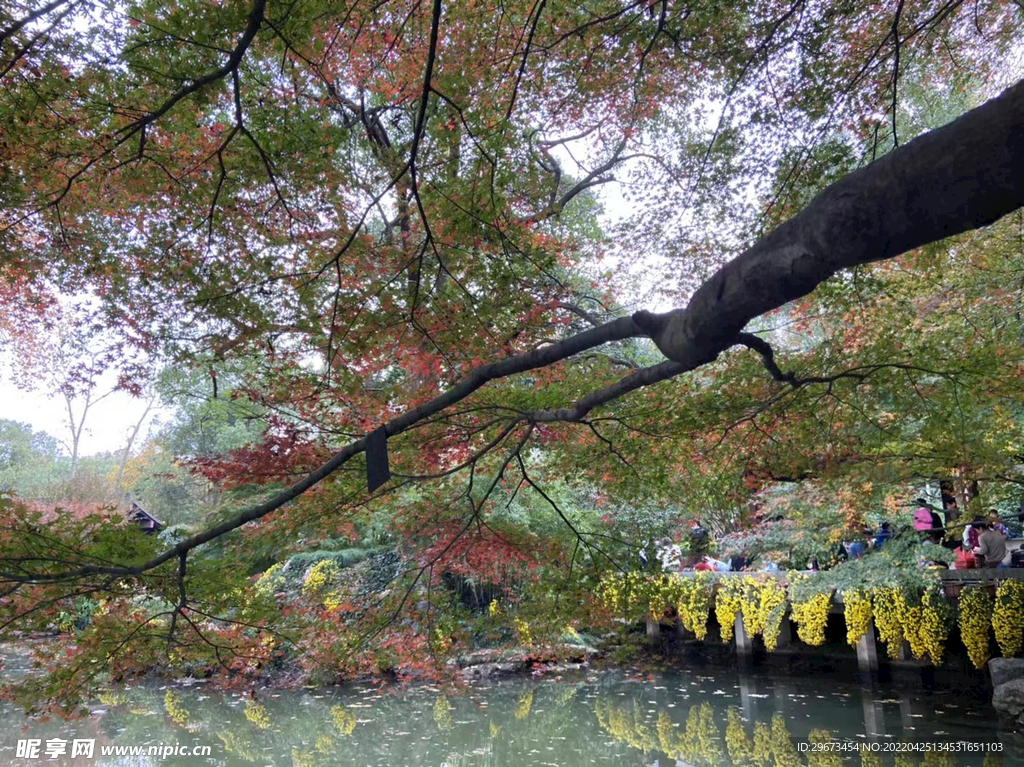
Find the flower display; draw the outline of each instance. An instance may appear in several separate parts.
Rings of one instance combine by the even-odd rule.
[[[776,649],[787,607],[787,593],[785,587],[777,580],[772,577],[763,581],[759,593],[759,602],[758,609],[761,632],[766,649],[772,652]]]
[[[734,626],[737,615],[741,614],[743,602],[742,584],[732,581],[725,581],[720,586],[717,592],[715,603],[716,618],[720,626],[721,636],[724,641],[731,641],[734,635]]]
[[[736,617],[742,616],[747,636],[762,635],[766,650],[775,651],[788,608],[791,612],[800,641],[813,646],[823,645],[832,599],[831,582],[798,574],[788,582],[776,577],[744,574],[726,578],[705,571],[689,575],[636,573],[604,577],[598,591],[607,608],[636,622],[652,614],[660,617],[668,607],[675,607],[683,628],[705,641],[710,611],[713,605],[723,641],[733,641]],[[905,641],[916,659],[928,659],[936,667],[942,664],[950,631],[954,625],[952,609],[937,580],[920,584],[885,585],[874,589],[857,585],[844,588],[842,592],[847,642],[852,647],[871,630],[873,622],[890,658],[899,659]],[[973,663],[983,665],[988,659],[988,628],[994,628],[1002,653],[1009,658],[1024,652],[1024,582],[1006,581],[1000,585],[994,609],[991,596],[976,589],[966,589],[961,599],[959,625],[964,643],[968,648]],[[515,620],[517,634],[530,629],[523,622]]]
[[[997,587],[992,620],[992,624],[997,642],[1003,657],[1014,657],[1020,654],[1024,643],[1024,583],[1014,580],[1004,580]]]
[[[713,577],[708,573],[697,573],[693,577],[683,578],[676,576],[675,580],[680,581],[679,596],[675,605],[684,628],[694,633],[699,640],[705,639],[707,634],[707,624],[713,597],[714,587]]]
[[[257,594],[264,597],[271,597],[285,587],[284,563],[276,563],[261,574],[254,584],[254,588]]]
[[[793,601],[792,606],[793,619],[797,624],[797,632],[800,639],[807,644],[817,646],[824,644],[827,619],[831,604],[831,593],[819,593],[811,596],[802,601]]]
[[[317,597],[340,576],[340,569],[335,561],[325,559],[318,562],[311,567],[307,573],[303,584],[302,591],[303,596],[308,599],[313,599]]]
[[[989,634],[993,618],[993,598],[986,588],[965,587],[960,595],[958,606],[958,622],[963,642],[967,649],[969,657],[974,666],[979,669],[983,668],[989,659]]]
[[[522,619],[517,617],[513,621],[513,625],[518,643],[527,646],[532,645],[533,639],[529,623]]]
[[[603,604],[616,614],[630,621],[642,620],[651,608],[651,604],[660,600],[659,614],[664,608],[665,601],[662,596],[662,589],[667,583],[668,579],[663,576],[654,576],[641,572],[631,572],[623,575],[606,575],[599,584],[598,593]]]
[[[762,634],[764,621],[760,610],[761,596],[763,588],[763,581],[750,576],[743,576],[739,579],[741,599],[741,610],[743,617],[744,627],[747,633],[751,637]]]
[[[875,623],[879,632],[879,638],[886,646],[888,656],[892,659],[899,658],[904,638],[903,630],[897,606],[899,595],[898,589],[892,588],[883,588],[877,590],[873,595],[873,612]]]
[[[921,601],[921,618],[919,626],[919,639],[933,665],[938,666],[942,664],[945,647],[951,621],[951,609],[944,596],[937,589],[928,589],[923,595]]]
[[[921,638],[921,632],[922,608],[919,596],[904,589],[900,589],[896,591],[894,603],[899,622],[902,629],[903,637],[908,644],[915,659],[921,660],[926,655],[926,648]]]
[[[851,646],[856,646],[859,641],[870,629],[873,615],[871,594],[860,588],[843,592],[844,611],[847,630],[847,643]]]

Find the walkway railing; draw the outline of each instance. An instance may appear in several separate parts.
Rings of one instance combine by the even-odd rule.
[[[942,570],[938,572],[940,580],[945,583],[973,584],[994,582],[1004,580],[1024,580],[1024,568],[981,568],[983,569]],[[754,575],[770,575],[780,577],[784,577],[789,574],[812,575],[817,571],[801,570],[803,571],[789,570],[776,572],[754,571],[740,571],[714,572],[717,577],[740,577]],[[690,571],[682,571],[677,574],[683,577],[696,576],[698,572]]]

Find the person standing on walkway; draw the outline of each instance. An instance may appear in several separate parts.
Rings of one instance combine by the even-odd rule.
[[[913,515],[913,524],[914,528],[919,534],[922,540],[930,538],[933,534],[933,522],[931,510],[927,507],[926,502],[923,498],[918,498],[915,502],[919,504]]]
[[[893,536],[889,522],[883,522],[880,527],[879,531],[874,539],[874,547],[876,551],[880,551],[883,547],[886,541],[890,540]]]
[[[990,523],[979,538],[979,546],[975,549],[975,553],[985,568],[994,568],[1007,566],[1003,563],[1007,553],[1004,536]]]
[[[657,557],[661,564],[662,570],[666,572],[679,572],[681,566],[682,554],[680,547],[673,542],[670,538],[664,537],[658,541],[656,551]]]

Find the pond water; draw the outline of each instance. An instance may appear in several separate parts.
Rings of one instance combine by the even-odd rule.
[[[359,686],[326,690],[267,691],[255,697],[218,693],[203,686],[142,686],[106,694],[79,720],[28,721],[15,708],[0,708],[0,765],[176,765],[273,766],[357,765],[361,767],[565,767],[600,765],[659,767],[883,767],[1024,766],[1024,746],[1013,733],[1000,729],[981,689],[942,694],[865,688],[825,678],[808,679],[742,675],[731,669],[653,672],[596,672],[477,685],[458,693],[423,684],[402,689]],[[110,748],[209,748],[209,756],[111,755]],[[18,756],[18,740],[38,739],[39,757]],[[93,756],[70,756],[73,740],[93,741]],[[45,748],[52,739],[66,742],[66,753],[48,759]]]

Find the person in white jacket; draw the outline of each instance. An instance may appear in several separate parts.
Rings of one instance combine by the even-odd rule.
[[[656,554],[661,564],[663,570],[667,572],[678,572],[681,566],[682,554],[680,547],[673,542],[670,538],[664,537],[657,542],[656,549]]]

